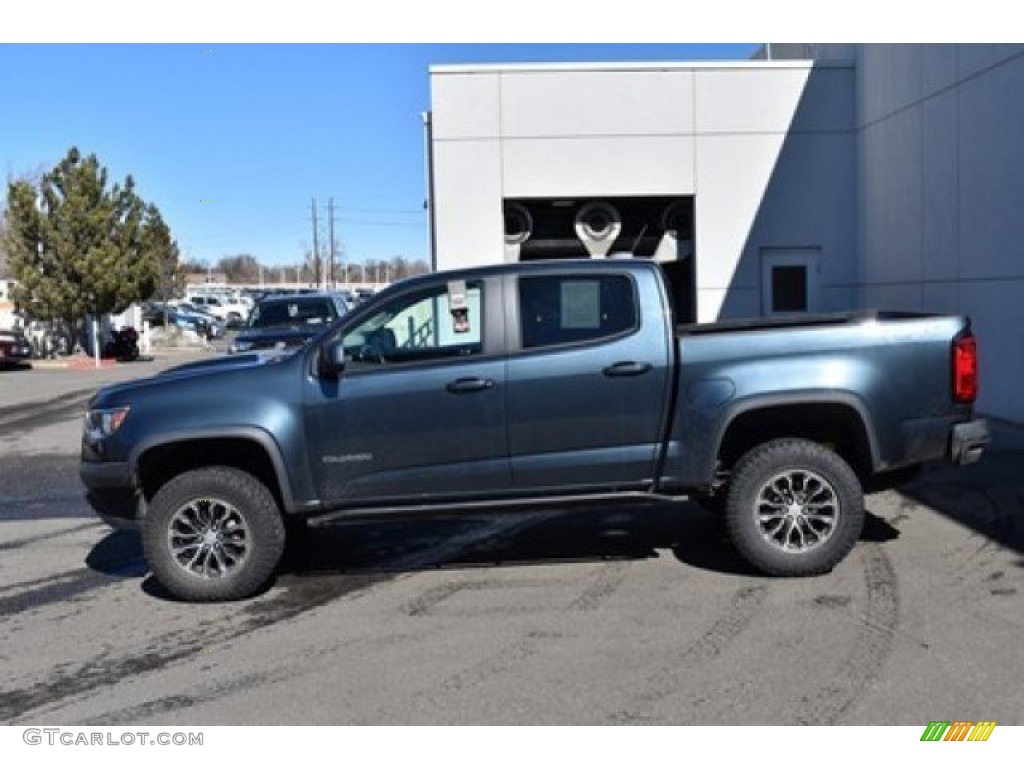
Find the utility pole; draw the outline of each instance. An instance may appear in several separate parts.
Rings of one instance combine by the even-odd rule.
[[[314,273],[315,287],[320,288],[320,254],[318,244],[318,237],[317,214],[316,201],[313,197],[312,202],[313,247]]]
[[[335,287],[335,265],[336,247],[334,235],[334,204],[333,197],[329,199],[328,209],[329,207],[329,237],[330,253],[329,276],[330,285],[332,289]]]

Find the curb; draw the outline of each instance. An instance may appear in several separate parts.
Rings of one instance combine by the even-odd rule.
[[[33,369],[48,370],[73,370],[78,371],[99,370],[112,367],[118,364],[114,359],[101,359],[98,367],[94,358],[77,358],[57,359],[41,359],[28,361]]]
[[[94,358],[79,355],[55,359],[36,359],[26,360],[25,364],[32,369],[39,370],[64,370],[84,372],[109,369],[117,366],[151,362],[175,357],[202,354],[216,354],[224,352],[211,346],[196,346],[190,347],[173,347],[154,348],[147,354],[143,354],[135,361],[121,361],[111,358],[101,358],[98,367]]]

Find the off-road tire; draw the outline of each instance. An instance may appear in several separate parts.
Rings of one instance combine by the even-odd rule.
[[[161,487],[148,505],[142,524],[142,537],[145,556],[158,582],[178,598],[197,602],[237,600],[252,596],[269,580],[281,558],[285,542],[285,527],[276,501],[265,485],[248,473],[231,467],[211,467],[184,472]],[[218,560],[223,569],[212,567],[203,575],[203,563],[193,564],[184,562],[193,555],[188,542],[196,541],[195,552],[204,546],[203,536],[208,535],[220,542],[216,529],[207,534],[201,532],[204,514],[208,522],[211,518],[225,521],[209,527],[222,530],[226,538],[217,557],[206,555],[207,565]],[[193,536],[189,530],[201,531]]]
[[[779,439],[754,447],[738,461],[731,475],[725,507],[725,522],[730,541],[748,563],[764,574],[779,576],[808,576],[828,572],[847,555],[859,539],[864,523],[863,491],[857,475],[838,454],[814,442],[798,439]]]

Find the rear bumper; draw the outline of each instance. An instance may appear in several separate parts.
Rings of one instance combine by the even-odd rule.
[[[979,460],[985,447],[990,441],[990,434],[986,420],[978,419],[954,425],[951,433],[948,459],[954,463],[960,465],[972,464]]]

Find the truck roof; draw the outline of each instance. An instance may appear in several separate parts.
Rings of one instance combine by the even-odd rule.
[[[565,259],[526,261],[439,271],[407,278],[391,285],[394,286],[407,286],[420,282],[432,281],[439,277],[451,276],[460,279],[482,278],[499,274],[543,274],[585,270],[596,271],[649,270],[660,270],[660,266],[655,262],[645,259],[594,259],[581,258],[577,259]]]

